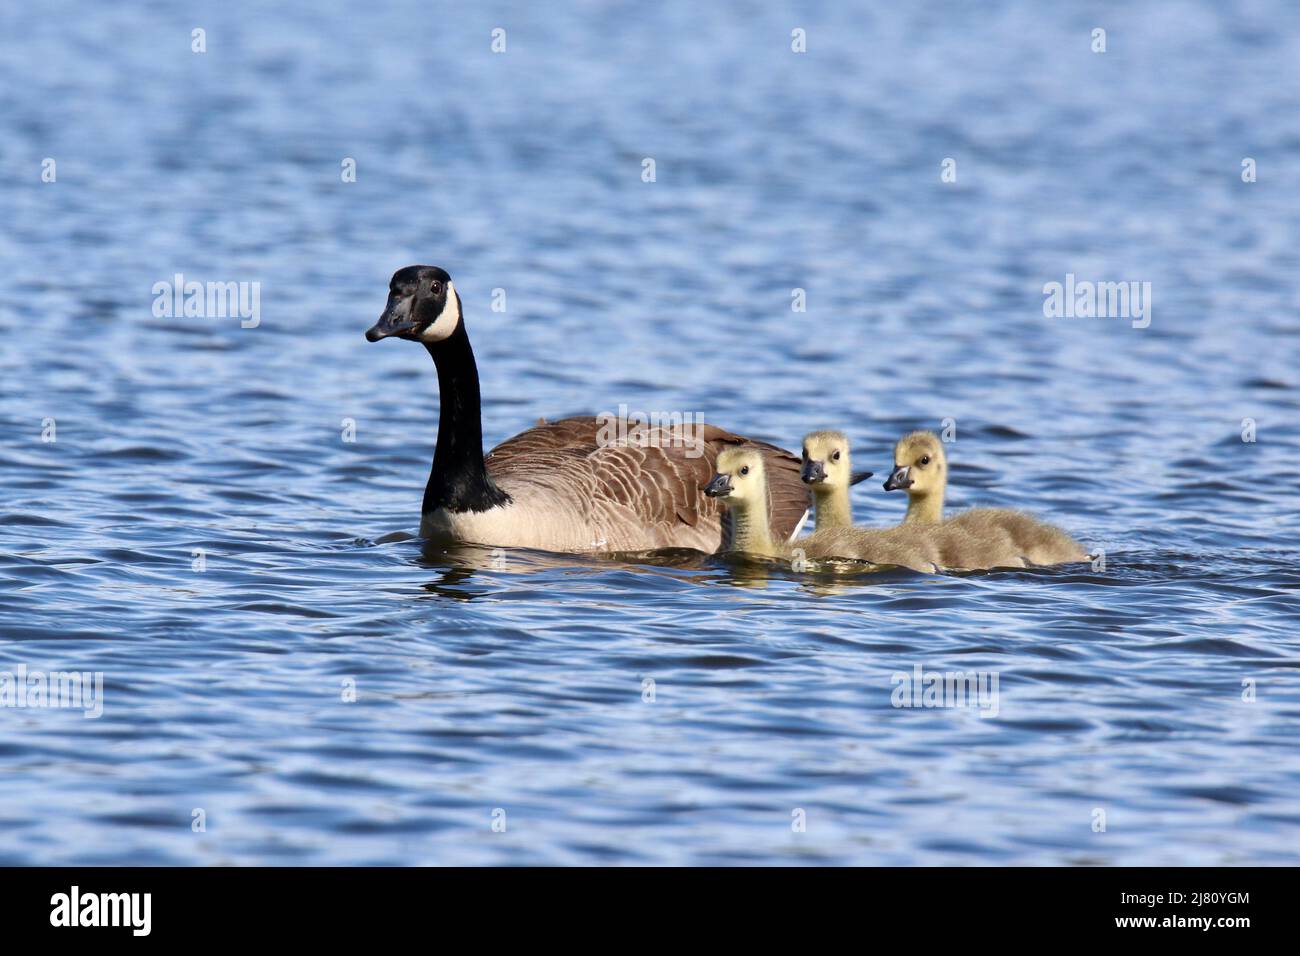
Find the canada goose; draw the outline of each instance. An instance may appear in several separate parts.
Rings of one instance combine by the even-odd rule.
[[[803,438],[801,479],[812,489],[815,503],[815,526],[818,531],[839,527],[851,527],[853,523],[848,488],[872,476],[872,472],[852,472],[848,438],[840,431],[824,430],[810,433]]]
[[[732,534],[727,549],[767,557],[790,558],[800,551],[810,558],[849,558],[905,567],[924,572],[933,572],[939,564],[939,551],[930,528],[861,529],[850,527],[819,529],[810,536],[791,542],[773,540],[764,505],[769,494],[764,455],[755,447],[728,448],[718,455],[715,476],[705,489],[705,495],[722,499],[732,515]]]
[[[839,431],[817,431],[808,434],[803,440],[801,477],[814,491],[817,533],[825,538],[825,546],[831,547],[829,533],[832,529],[853,527],[849,497],[849,487],[871,476],[871,472],[852,472],[850,464],[850,449],[847,437]],[[975,570],[1001,566],[1024,566],[1009,536],[1004,530],[988,529],[980,539],[960,526],[943,524],[930,527],[927,541],[921,544],[924,554],[943,568]],[[909,532],[918,534],[923,525],[913,524]],[[930,550],[931,542],[938,554]],[[879,531],[888,529],[861,529]]]
[[[714,552],[722,541],[721,507],[701,494],[720,449],[747,443],[759,449],[772,474],[769,526],[780,536],[793,535],[806,514],[809,496],[799,477],[799,460],[783,450],[705,424],[693,429],[646,427],[623,440],[609,439],[610,423],[595,417],[574,417],[538,425],[510,438],[483,456],[479,381],[474,357],[462,317],[461,300],[447,272],[435,266],[410,266],[393,273],[385,311],[365,336],[371,342],[394,336],[423,344],[436,365],[441,402],[436,449],[422,504],[421,536],[432,540],[570,552],[635,551],[682,547]]]
[[[916,431],[905,436],[895,445],[894,470],[884,484],[886,490],[906,489],[910,498],[903,525],[936,525],[958,529],[971,536],[977,547],[985,544],[991,552],[1002,553],[1008,538],[1016,556],[1024,559],[1017,564],[1047,565],[1088,560],[1089,556],[1083,547],[1064,531],[1022,512],[1006,509],[975,508],[944,520],[943,507],[947,478],[946,456],[941,442],[932,431]]]

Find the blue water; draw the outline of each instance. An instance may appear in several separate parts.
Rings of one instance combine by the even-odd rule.
[[[1299,295],[1300,15],[1291,3],[767,5],[529,4],[106,4],[84,1],[0,12],[0,670],[103,672],[103,711],[0,707],[0,864],[529,863],[1300,864]],[[415,535],[439,408],[433,368],[418,346],[363,341],[398,266],[440,264],[457,280],[481,368],[489,445],[546,416],[617,409],[702,411],[709,421],[792,447],[813,426],[848,429],[861,466],[885,473],[898,434],[955,420],[953,506],[1021,506],[1071,530],[1107,563],[978,575],[810,574],[676,555],[629,560],[423,547]],[[1115,318],[1046,319],[1041,288],[1068,275],[1153,284],[1150,327]],[[197,281],[260,282],[260,319],[155,317],[152,287],[178,273]],[[1000,710],[892,707],[893,675],[915,668],[996,673]],[[856,494],[859,522],[896,522],[905,503],[872,480]],[[1092,28],[1107,29],[1107,52],[1090,51]],[[807,53],[790,52],[793,28],[807,30]],[[207,53],[191,52],[193,28],[206,29]]]

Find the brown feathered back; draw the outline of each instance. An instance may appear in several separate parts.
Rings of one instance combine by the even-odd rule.
[[[578,416],[540,424],[501,443],[486,456],[485,463],[493,481],[513,496],[522,488],[579,510],[579,520],[587,520],[605,537],[607,550],[638,550],[679,546],[715,551],[722,541],[722,505],[701,493],[712,477],[718,453],[725,448],[749,444],[762,450],[768,475],[772,536],[783,541],[793,533],[810,505],[810,494],[800,479],[800,459],[782,449],[706,424],[698,427],[642,428],[629,433],[626,441],[605,440],[609,425],[596,417]]]

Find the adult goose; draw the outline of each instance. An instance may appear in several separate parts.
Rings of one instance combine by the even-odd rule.
[[[447,271],[433,266],[410,266],[393,273],[385,311],[365,336],[371,342],[394,336],[423,344],[436,365],[441,404],[436,448],[422,506],[421,536],[437,542],[532,548],[559,552],[634,551],[681,547],[713,553],[729,538],[719,503],[703,494],[720,450],[748,444],[760,449],[770,475],[767,512],[773,534],[787,540],[803,525],[810,497],[800,478],[800,460],[786,451],[712,426],[625,429],[620,436],[607,419],[581,416],[536,425],[483,454],[479,379],[474,356],[463,321],[461,300]]]

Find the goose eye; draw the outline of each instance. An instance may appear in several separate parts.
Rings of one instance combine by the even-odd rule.
[[[743,466],[740,470],[740,475],[747,475],[749,472],[749,466]]]
[[[836,461],[840,460],[841,455],[840,451],[836,450],[832,456],[832,460]]]
[[[930,460],[930,456],[923,456],[920,461],[920,465],[924,466],[929,464]]]
[[[434,295],[440,294],[441,290],[441,282],[438,280],[433,280],[430,286],[431,293]]]

